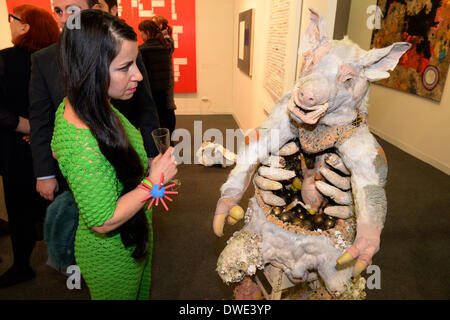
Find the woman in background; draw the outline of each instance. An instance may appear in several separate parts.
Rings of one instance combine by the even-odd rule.
[[[171,47],[170,42],[166,40],[161,30],[155,22],[151,20],[144,20],[139,25],[140,34],[144,42],[139,48],[146,68],[148,73],[150,83],[153,97],[157,106],[158,113],[161,127],[168,128],[171,136],[175,128],[176,120],[174,110],[169,107],[168,91],[170,90],[170,84],[171,74],[170,70],[171,60]]]
[[[152,227],[151,210],[145,210],[143,200],[149,193],[137,187],[145,177],[157,184],[163,172],[167,182],[177,173],[176,165],[171,158],[172,148],[153,159],[149,174],[147,157],[139,131],[119,112],[110,103],[111,98],[118,100],[127,100],[132,98],[138,84],[143,78],[136,64],[138,52],[137,36],[133,29],[119,18],[98,10],[80,11],[81,28],[72,30],[64,28],[60,42],[60,61],[64,92],[68,95],[60,105],[55,115],[55,126],[51,146],[61,171],[71,190],[79,209],[79,221],[75,239],[75,260],[88,287],[92,299],[148,299],[150,290],[152,245]]]
[[[34,278],[35,274],[30,265],[30,258],[36,241],[42,239],[42,223],[48,203],[36,192],[30,147],[28,143],[29,139],[30,129],[28,118],[28,88],[31,64],[30,57],[32,53],[58,41],[59,35],[59,28],[51,14],[44,10],[30,5],[22,5],[13,9],[9,17],[12,42],[15,46],[0,51],[0,173],[3,177],[4,191],[14,258],[13,266],[0,277],[0,288],[13,285]]]
[[[176,107],[174,99],[174,84],[173,61],[173,53],[175,49],[175,45],[174,40],[172,35],[173,29],[168,23],[167,19],[161,16],[156,15],[151,18],[158,26],[161,30],[164,37],[170,44],[170,77],[169,88],[167,92],[167,97],[168,105],[169,109],[176,110]]]

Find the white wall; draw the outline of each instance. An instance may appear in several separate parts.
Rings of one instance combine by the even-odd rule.
[[[411,94],[378,85],[371,85],[369,117],[370,129],[376,134],[399,148],[449,174],[450,174],[450,149],[449,145],[450,137],[450,79],[448,76],[440,103]],[[364,49],[368,50],[370,46],[371,32],[366,26],[367,15],[366,10],[369,5],[376,4],[376,0],[353,0],[351,8],[348,30],[349,37]]]
[[[8,17],[8,13],[6,4],[6,0],[0,0],[0,49],[3,49],[12,46],[11,39],[9,24],[7,19]]]
[[[264,81],[265,63],[268,40],[269,29],[270,1],[250,0],[235,0],[234,13],[234,31],[233,58],[233,114],[240,127],[245,130],[259,126],[266,119],[267,115],[266,110],[270,111],[275,103],[273,99],[266,90],[263,85]],[[239,13],[253,8],[255,9],[254,34],[254,42],[252,76],[251,78],[237,68],[237,50],[238,28],[238,19]],[[286,73],[284,86],[285,92],[289,91],[295,78],[295,71],[297,56],[298,32],[300,17],[301,1],[297,0],[291,0],[289,23],[291,27],[287,36],[289,40],[287,48],[286,65]]]
[[[233,114],[240,127],[245,130],[252,127],[256,127],[263,122],[266,117],[264,110],[264,106],[273,102],[263,88],[264,66],[264,62],[266,46],[268,39],[267,25],[269,10],[269,1],[249,0],[236,0],[233,15],[233,32],[235,41],[233,41],[232,63],[233,77]],[[253,53],[252,78],[241,71],[237,66],[237,60],[238,48],[237,44],[238,34],[238,21],[239,13],[250,9],[254,9],[253,34]]]
[[[197,93],[189,94],[175,94],[175,100],[178,108],[175,114],[216,114],[214,113],[231,114],[233,111],[232,89],[233,77],[233,71],[232,62],[234,37],[233,30],[233,12],[234,0],[222,0],[218,1],[204,0],[196,0],[196,39],[197,61]],[[204,97],[207,101],[201,101]]]

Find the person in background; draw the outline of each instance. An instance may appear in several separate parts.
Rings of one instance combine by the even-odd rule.
[[[152,16],[152,19],[158,26],[161,29],[165,39],[171,44],[170,51],[170,77],[169,88],[167,92],[168,94],[167,100],[169,109],[175,110],[177,109],[174,98],[174,82],[173,59],[173,54],[175,49],[175,45],[174,40],[172,36],[172,32],[173,30],[171,26],[169,26],[167,19],[158,15]]]
[[[13,266],[0,277],[0,288],[13,285],[34,278],[35,274],[30,265],[30,258],[36,241],[42,239],[42,223],[48,203],[36,193],[31,152],[29,142],[30,129],[28,109],[29,105],[28,91],[31,63],[31,54],[56,42],[59,37],[59,28],[51,14],[44,10],[30,5],[22,5],[14,8],[9,16],[12,42],[14,46],[0,51],[0,173],[3,177],[4,191],[14,258]]]
[[[36,190],[47,200],[53,200],[57,192],[67,188],[59,170],[56,160],[52,156],[50,145],[54,123],[54,114],[64,95],[61,85],[60,73],[56,64],[58,52],[57,43],[39,51],[31,56],[32,65],[29,96],[30,98],[29,117],[31,132],[31,147],[33,158],[33,166],[36,179]],[[128,100],[113,101],[115,107],[134,125],[138,127],[143,137],[149,163],[159,153],[151,135],[152,131],[160,127],[156,108],[152,96],[145,68],[140,57],[138,57],[137,64],[145,78],[139,84],[133,97]],[[66,22],[74,13],[74,7],[80,11],[90,9],[106,9],[101,7],[98,0],[53,0],[54,10],[61,29],[65,26]]]
[[[151,210],[144,210],[142,199],[148,196],[148,191],[137,188],[144,178],[159,182],[163,172],[167,183],[177,172],[176,165],[171,157],[174,148],[170,148],[163,154],[154,159],[150,170],[147,175],[148,163],[142,138],[138,131],[111,103],[111,98],[118,100],[128,100],[133,96],[139,83],[143,78],[136,64],[138,53],[137,35],[132,28],[119,18],[98,10],[86,10],[76,14],[82,18],[80,30],[64,28],[60,41],[59,58],[64,91],[67,95],[58,107],[55,117],[55,126],[51,146],[63,174],[69,185],[79,209],[80,217],[75,239],[75,258],[89,289],[92,299],[149,299],[152,244]]]
[[[99,4],[99,5],[98,9],[109,13],[115,16],[118,16],[118,7],[117,0],[98,0]]]
[[[174,110],[169,108],[168,103],[168,92],[170,85],[170,48],[170,44],[164,37],[161,30],[155,22],[151,20],[143,20],[138,26],[141,36],[144,42],[139,48],[146,68],[147,70],[153,97],[158,111],[161,127],[168,128],[171,136],[175,128],[176,120]]]

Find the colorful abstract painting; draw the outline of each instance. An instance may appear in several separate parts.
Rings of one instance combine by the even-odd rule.
[[[166,17],[173,28],[173,36],[175,43],[175,49],[173,57],[174,73],[175,86],[173,90],[177,93],[193,93],[197,92],[196,68],[196,50],[195,27],[195,0],[118,0],[119,16],[135,29],[135,31],[139,34],[137,26],[142,21],[150,18],[154,15],[160,15]],[[6,0],[7,6],[10,11],[17,5],[30,4],[40,7],[52,12],[53,0]],[[139,43],[143,43],[139,36]]]
[[[376,83],[411,93],[437,101],[441,100],[450,63],[450,0],[378,0],[377,4],[382,13],[380,29],[373,30],[371,48],[379,48],[387,46],[399,41],[411,42],[412,46],[402,57],[398,65],[389,78]]]

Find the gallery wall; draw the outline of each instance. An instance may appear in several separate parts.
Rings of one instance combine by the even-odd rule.
[[[197,93],[187,94],[176,94],[175,97],[178,108],[177,114],[200,114],[223,113],[228,114],[232,113],[232,55],[233,33],[233,6],[234,0],[223,0],[219,1],[201,0],[196,0],[196,36],[197,58]],[[7,21],[7,15],[6,0],[0,0],[0,49],[11,46],[10,33],[9,25]]]
[[[264,81],[267,51],[269,36],[270,5],[271,1],[247,0],[235,0],[234,9],[234,14],[235,20],[239,15],[239,13],[254,8],[254,42],[252,76],[250,77],[237,68],[237,59],[238,49],[237,45],[238,33],[238,26],[237,19],[234,23],[233,68],[233,114],[240,127],[245,130],[258,127],[267,117],[267,115],[272,109],[276,101],[268,92],[264,87]],[[289,29],[287,37],[288,41],[285,60],[285,73],[283,85],[285,92],[289,91],[294,83],[297,58],[297,51],[300,20],[301,0],[290,0]],[[315,0],[321,2],[330,0]]]
[[[269,1],[247,0],[235,0],[234,7],[233,17],[235,17],[233,28],[234,39],[238,39],[238,19],[239,13],[250,9],[254,9],[253,33],[254,37],[253,41],[252,64],[252,75],[251,77],[241,71],[237,66],[238,47],[237,40],[233,42],[232,46],[233,94],[233,114],[240,127],[245,130],[257,126],[262,123],[267,116],[264,110],[264,105],[270,105],[272,101],[268,93],[263,89],[264,61],[266,49],[267,38],[267,25],[269,9],[268,7]]]
[[[270,1],[251,0],[224,0],[218,1],[196,0],[197,70],[198,92],[194,94],[176,94],[177,114],[233,114],[239,125],[245,130],[260,125],[264,120],[274,104],[274,100],[263,87],[268,32],[267,28],[270,10]],[[445,172],[450,175],[450,149],[447,144],[450,139],[450,127],[448,123],[450,116],[450,85],[448,80],[440,104],[411,94],[376,85],[372,85],[370,97],[370,126],[372,131],[384,139],[405,151]],[[238,13],[251,8],[255,9],[253,64],[253,76],[249,77],[237,68]],[[366,11],[367,7],[376,3],[376,0],[352,0],[348,30],[349,37],[365,49],[369,49],[371,31],[365,27],[368,15]],[[299,22],[302,15],[301,28],[303,31],[309,19],[306,9],[311,6],[316,8],[330,20],[337,0],[293,0],[297,5],[291,12],[290,20]],[[11,45],[5,0],[0,0],[0,49]],[[289,47],[288,68],[289,73],[295,72],[297,63],[294,49]],[[290,37],[292,46],[296,43],[295,32]],[[299,7],[303,1],[302,14],[298,13]],[[286,92],[289,88],[289,83],[285,83]],[[287,81],[293,78],[290,74]]]
[[[378,85],[372,85],[370,93],[369,123],[371,131],[399,148],[449,174],[450,174],[450,150],[449,146],[450,136],[450,80],[448,76],[441,101],[437,102],[411,94]],[[351,2],[350,19],[348,27],[348,36],[366,50],[370,48],[371,32],[366,26],[367,15],[366,10],[370,5],[376,4],[376,0],[360,0]]]
[[[233,77],[233,65],[232,61],[234,37],[233,30],[233,8],[234,0],[223,0],[219,1],[203,0],[196,0],[196,31],[197,53],[197,93],[189,94],[176,94],[175,99],[178,108],[176,114],[231,114],[233,111],[232,89]]]

